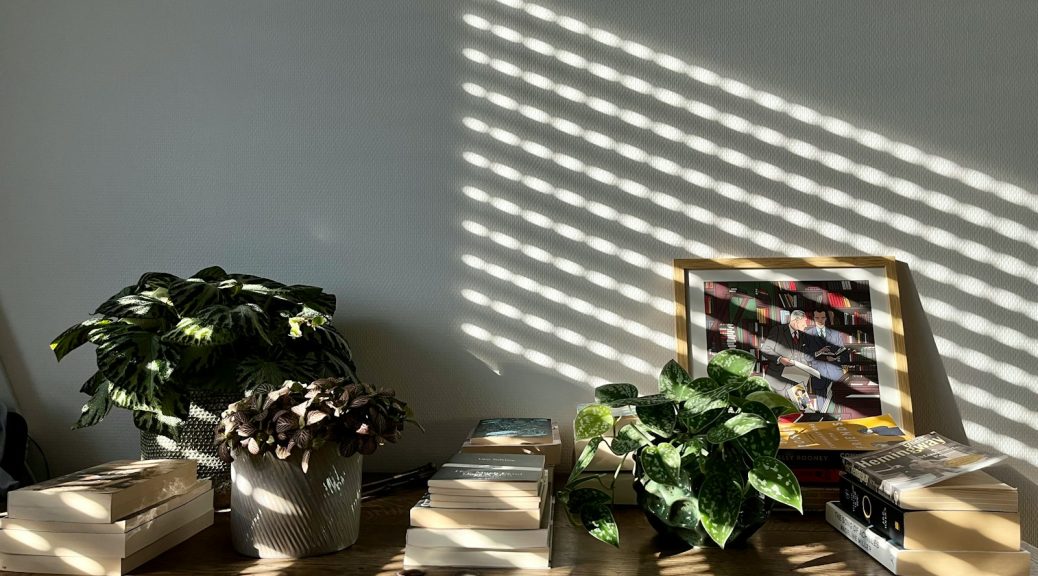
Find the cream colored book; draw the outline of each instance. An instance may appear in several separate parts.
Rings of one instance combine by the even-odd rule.
[[[501,550],[514,550],[544,548],[549,548],[551,543],[551,529],[553,524],[554,498],[545,498],[540,527],[533,529],[493,529],[471,528],[409,528],[406,533],[406,547],[441,548],[459,548]]]
[[[8,496],[8,517],[18,519],[108,524],[124,518],[162,501],[190,490],[197,482],[197,463],[193,460],[121,460],[107,463],[10,492]]]
[[[18,554],[0,554],[0,570],[16,572],[25,572],[95,576],[121,576],[187,540],[212,524],[214,513],[210,510],[204,514],[188,522],[177,529],[126,558],[97,556],[78,554],[59,556],[26,555]]]
[[[543,548],[520,550],[489,550],[458,548],[427,548],[409,545],[405,550],[403,563],[405,567],[420,566],[444,566],[486,568],[550,569],[550,548]]]
[[[196,518],[213,510],[213,491],[209,490],[197,496],[191,501],[154,518],[125,533],[102,534],[85,532],[48,532],[7,528],[0,531],[0,553],[12,554],[67,556],[108,557],[126,558],[130,556]]]
[[[464,497],[430,494],[430,506],[434,508],[459,509],[495,509],[499,510],[518,509],[535,509],[541,506],[541,498],[537,496],[525,497]]]
[[[489,528],[512,529],[535,529],[539,527],[541,519],[541,509],[510,509],[504,510],[482,509],[454,509],[432,507],[428,494],[410,510],[410,524],[415,527],[434,528]],[[540,495],[541,499],[550,497],[548,483],[542,481]]]
[[[136,514],[108,524],[32,520],[17,518],[0,518],[0,529],[27,530],[43,532],[66,532],[104,534],[125,534],[154,519],[193,500],[202,494],[211,490],[211,481],[207,479],[196,480],[195,485],[186,492],[163,501]]]

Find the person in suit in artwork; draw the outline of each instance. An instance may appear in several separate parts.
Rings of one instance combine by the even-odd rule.
[[[812,377],[810,384],[811,388],[810,392],[816,398],[816,404],[820,410],[825,410],[832,398],[832,387],[833,383],[841,380],[844,374],[840,364],[842,354],[835,353],[843,346],[844,339],[842,334],[828,326],[829,314],[823,308],[812,311],[812,322],[809,328],[805,331],[811,339],[809,346],[813,360],[810,365],[820,372],[820,378]]]
[[[796,403],[804,410],[813,409],[812,400],[802,383],[789,379],[783,375],[785,369],[793,365],[795,361],[807,364],[813,361],[814,337],[804,333],[808,325],[808,320],[803,310],[793,310],[790,314],[788,323],[773,326],[760,349],[761,354],[767,359],[768,363],[765,373],[765,377],[776,392],[785,395]]]

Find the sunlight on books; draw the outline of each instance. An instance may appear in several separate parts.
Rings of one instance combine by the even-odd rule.
[[[103,565],[87,556],[80,554],[76,551],[64,548],[56,548],[53,552],[61,561],[76,570],[78,570],[85,574],[90,574],[105,573],[106,571]]]
[[[58,495],[58,498],[62,504],[79,511],[83,515],[90,518],[102,519],[107,518],[109,511],[105,506],[83,495],[72,492],[63,492]]]
[[[39,533],[29,530],[7,530],[6,533],[10,538],[31,548],[36,551],[47,552],[51,550],[51,545],[48,540]]]
[[[819,127],[834,135],[890,155],[904,162],[925,168],[936,174],[951,179],[1021,207],[1038,213],[1038,196],[1010,183],[1000,181],[980,171],[964,167],[949,159],[925,152],[911,145],[853,125],[845,120],[828,116],[808,107],[788,101],[781,97],[684,61],[672,55],[656,51],[639,43],[623,39],[609,31],[591,26],[572,17],[561,15],[541,5],[520,0],[496,0],[499,4],[518,10],[543,21],[555,24],[570,32],[584,36],[611,48],[617,48],[630,55],[652,63],[668,71],[680,74],[705,85],[717,88],[730,95],[756,103],[766,109],[782,113],[802,123]],[[530,49],[546,55],[558,54],[553,47],[545,42],[525,37],[513,30],[500,26],[494,26],[478,16],[471,15],[469,25],[488,31],[510,42],[520,42]],[[986,211],[974,206],[965,206],[958,212],[970,222],[983,221],[989,228],[996,225],[985,218]],[[558,60],[564,63],[582,62],[566,54]],[[606,78],[619,76],[614,72],[600,74]],[[744,124],[736,120],[727,122],[738,127]],[[864,167],[866,173],[874,168]],[[1020,232],[1030,235],[1026,228]],[[836,166],[844,165],[837,159]]]

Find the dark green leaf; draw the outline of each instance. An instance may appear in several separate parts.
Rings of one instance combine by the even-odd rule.
[[[622,399],[612,401],[606,404],[611,407],[634,406],[650,406],[664,404],[673,402],[674,401],[662,394],[651,395],[632,398]]]
[[[701,435],[694,437],[683,444],[680,449],[681,463],[681,467],[686,470],[691,471],[698,472],[709,454],[708,450],[710,446],[705,437]]]
[[[739,391],[741,395],[745,397],[753,393],[762,391],[769,392],[773,389],[765,378],[760,376],[750,376],[743,384]]]
[[[175,441],[179,441],[180,434],[179,425],[183,420],[175,417],[165,416],[151,412],[145,411],[133,411],[133,422],[138,429],[145,432],[149,432],[169,438]]]
[[[113,404],[109,396],[109,386],[98,386],[92,396],[82,408],[80,417],[72,427],[72,430],[95,425],[103,420],[111,410]]]
[[[715,381],[723,386],[741,385],[751,375],[756,359],[752,353],[739,349],[728,349],[715,354],[710,360],[707,367],[708,375]]]
[[[648,430],[644,429],[641,425],[636,422],[623,426],[617,433],[610,443],[610,450],[617,455],[622,455],[636,450],[642,446],[649,444],[651,440]]]
[[[186,402],[172,384],[172,374],[179,357],[178,352],[175,348],[164,345],[157,334],[126,323],[114,323],[93,329],[89,338],[97,344],[97,361],[99,370],[107,380],[114,384],[109,394],[113,403],[123,408],[158,412],[169,415],[186,414]]]
[[[185,280],[174,280],[168,289],[170,298],[177,313],[182,317],[191,317],[199,313],[206,308],[221,303],[221,292],[216,285],[197,278],[192,278]]]
[[[82,345],[88,341],[90,332],[99,325],[110,324],[111,321],[100,318],[93,318],[75,325],[67,329],[50,343],[50,347],[54,353],[58,361],[65,357],[68,353]]]
[[[93,374],[81,387],[80,392],[92,396],[97,392],[99,388],[103,385],[107,388],[108,383],[104,378],[102,374],[98,371]]]
[[[132,294],[111,299],[101,305],[94,313],[113,318],[137,318],[146,319],[175,318],[175,313],[167,303],[157,298],[139,294]]]
[[[634,385],[626,383],[613,383],[597,387],[595,390],[595,397],[597,402],[602,403],[607,403],[618,400],[622,400],[637,397],[639,393],[638,389]]]
[[[595,455],[599,446],[603,441],[602,437],[598,436],[590,439],[585,447],[574,463],[571,473],[567,481],[568,484],[576,480],[591,462]]]
[[[784,396],[773,392],[769,389],[768,391],[756,391],[746,396],[747,400],[755,401],[763,404],[769,408],[773,413],[778,415],[796,413],[800,411],[794,403]]]
[[[704,430],[714,423],[721,415],[727,411],[727,401],[718,399],[710,401],[705,408],[699,404],[693,404],[689,410],[687,401],[678,413],[678,420],[682,426],[688,432],[692,434],[696,434]]]
[[[641,423],[647,428],[663,436],[670,436],[674,431],[676,419],[676,405],[672,400],[666,403],[650,405],[642,405],[636,406],[636,413]]]
[[[698,499],[700,518],[708,534],[720,547],[724,547],[735,526],[742,501],[742,491],[737,483],[732,481],[732,475],[730,471],[720,466],[715,466],[709,471],[699,492]]]
[[[665,365],[660,374],[659,379],[659,387],[660,393],[674,400],[679,401],[685,400],[695,394],[692,384],[693,380],[686,370],[673,359]]]
[[[749,472],[749,484],[762,494],[779,502],[789,505],[802,513],[802,498],[800,486],[793,472],[781,461],[776,458],[765,456],[755,459],[753,468]]]
[[[200,279],[206,282],[219,282],[228,278],[227,274],[220,266],[212,266],[201,270],[192,275],[190,278],[195,279]]]
[[[180,278],[172,274],[157,272],[149,272],[142,275],[137,283],[136,292],[145,292],[160,289],[164,289],[168,290],[171,285],[176,281],[182,280]]]
[[[312,286],[300,285],[292,285],[276,291],[276,296],[282,299],[301,304],[319,313],[331,317],[336,309],[336,299],[334,295],[323,292],[321,288]]]
[[[747,401],[742,408],[743,413],[756,414],[766,421],[766,425],[750,432],[739,438],[736,441],[754,461],[763,456],[773,457],[777,454],[780,442],[780,433],[776,416],[766,405],[755,401]]]
[[[750,431],[767,426],[767,421],[758,415],[749,413],[740,413],[727,420],[721,424],[710,429],[706,436],[707,440],[711,443],[716,444],[721,444],[742,436]]]
[[[640,453],[639,458],[640,465],[648,477],[657,483],[669,485],[676,485],[679,480],[680,456],[677,449],[671,444],[664,443],[659,445],[645,447]]]
[[[604,504],[610,503],[612,499],[609,494],[595,488],[580,488],[567,492],[566,504],[570,513],[577,514],[586,506]]]
[[[614,420],[611,409],[607,406],[600,404],[591,404],[580,409],[577,414],[574,423],[574,429],[575,439],[588,439],[596,436],[600,436],[612,431]]]
[[[619,535],[617,526],[611,510],[606,504],[599,504],[582,507],[580,516],[582,523],[590,535],[599,540],[618,548],[619,546]]]
[[[671,524],[689,530],[695,530],[700,521],[700,517],[698,505],[698,500],[687,500],[678,503],[671,515]]]

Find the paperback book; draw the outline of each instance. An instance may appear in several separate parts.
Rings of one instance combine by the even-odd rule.
[[[467,442],[474,445],[513,445],[547,443],[552,442],[552,424],[549,418],[493,418],[480,420],[469,436]]]
[[[510,490],[537,493],[545,467],[545,459],[543,455],[487,453],[472,453],[458,452],[427,481],[430,487],[443,488],[466,489],[475,491],[486,490]]]

